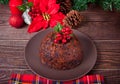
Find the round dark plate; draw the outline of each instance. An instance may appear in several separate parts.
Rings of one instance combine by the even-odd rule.
[[[82,61],[80,65],[77,67],[73,69],[67,70],[55,70],[48,67],[42,64],[41,65],[39,54],[40,43],[44,37],[45,37],[48,32],[53,31],[50,27],[49,29],[47,29],[38,33],[32,38],[29,41],[25,49],[25,58],[27,63],[31,69],[32,71],[41,76],[49,79],[56,80],[60,80],[64,81],[79,78],[77,77],[81,77],[88,73],[93,67],[95,64],[97,57],[97,53],[96,48],[94,44],[91,39],[90,40],[87,36],[76,30],[73,30],[74,33],[81,43],[82,45],[84,56]]]

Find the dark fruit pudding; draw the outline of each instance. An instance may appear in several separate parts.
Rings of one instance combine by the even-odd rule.
[[[83,56],[83,52],[81,47],[81,43],[78,40],[74,34],[73,33],[73,37],[69,40],[68,41],[67,43],[55,43],[54,40],[55,33],[53,32],[52,32],[47,35],[45,37],[42,41],[40,45],[40,57],[41,63],[46,65],[54,69],[61,70],[67,70],[72,69],[76,67],[81,63]]]

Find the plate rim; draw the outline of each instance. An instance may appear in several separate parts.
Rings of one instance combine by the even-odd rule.
[[[93,46],[95,51],[95,55],[96,53],[94,64],[88,69],[90,70],[88,70],[83,74],[79,76],[79,75],[76,77],[68,79],[63,79],[65,80],[61,79],[57,80],[56,79],[48,78],[44,76],[40,75],[40,74],[33,70],[29,63],[27,62],[26,53],[26,49],[28,46],[28,45],[32,39],[40,33],[44,32],[42,31],[48,31],[52,29],[50,28],[49,28],[45,30],[42,30],[38,32],[33,36],[29,39],[24,49],[25,49],[24,58],[28,68],[35,74],[39,75],[40,77],[49,79],[55,81],[65,81],[74,80],[82,77],[86,74],[92,70],[96,63],[97,59],[97,49],[95,44],[91,38],[87,35],[82,32],[79,31],[75,29],[71,29],[74,31],[77,31],[86,37],[88,38],[86,39],[90,39],[89,40]],[[79,66],[80,66],[80,65],[79,64]]]

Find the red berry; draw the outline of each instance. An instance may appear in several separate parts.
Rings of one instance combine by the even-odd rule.
[[[63,28],[61,31],[64,33],[66,30]]]
[[[68,27],[64,29],[68,32],[70,31],[70,28],[69,29]]]
[[[66,39],[67,37],[67,35],[64,35],[63,38]]]
[[[71,38],[71,36],[67,36],[67,39],[70,40]]]
[[[66,31],[65,34],[65,35],[69,35],[70,33]]]
[[[59,33],[57,33],[56,37],[60,37],[63,36]]]
[[[61,39],[62,41],[62,37],[57,37],[56,40],[60,41]]]
[[[66,39],[62,39],[62,43],[66,43],[68,41]]]
[[[58,43],[58,39],[57,41],[55,38],[54,43]]]

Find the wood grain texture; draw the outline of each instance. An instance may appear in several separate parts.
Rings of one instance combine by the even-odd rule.
[[[93,7],[95,8],[88,8],[90,9],[82,12],[80,13],[85,16],[85,21],[82,23],[78,29],[81,33],[82,32],[91,38],[94,42],[97,48],[97,54],[98,56],[97,61],[93,69],[87,74],[100,74],[104,76],[105,78],[105,84],[119,84],[120,82],[120,23],[119,25],[120,19],[120,13],[116,12],[112,12],[106,11],[108,12],[103,11],[102,9],[98,7]],[[16,29],[10,26],[8,21],[10,16],[10,13],[8,5],[0,5],[0,84],[7,84],[10,77],[11,73],[18,73],[25,74],[23,73],[33,74],[26,63],[24,58],[25,52],[25,47],[30,38],[32,38],[36,33],[29,34],[27,31],[28,27],[27,25],[20,29]]]
[[[26,63],[25,62],[24,55],[25,47],[28,41],[29,40],[18,41],[20,40],[14,40],[10,41],[10,40],[7,42],[3,40],[1,41],[0,42],[0,54],[1,56],[0,61],[1,59],[0,64],[1,64],[0,68],[11,68],[15,69],[14,68],[26,69],[28,68]],[[117,41],[94,41],[96,45],[97,49],[98,56],[96,64],[94,68],[97,69],[120,69],[119,63],[120,65],[120,59],[117,58],[120,58],[120,41],[116,42]]]
[[[119,84],[120,82],[120,70],[93,70],[88,73],[89,74],[100,74],[104,76],[105,84]]]
[[[115,22],[87,22],[89,23],[85,23],[78,28],[79,31],[82,32],[87,35],[92,39],[97,40],[119,40],[120,38],[120,32],[119,34],[120,30],[120,24]],[[3,40],[28,40],[33,36],[37,33],[35,33],[30,34],[26,31],[28,30],[28,26],[26,26],[20,29],[16,29],[7,24],[6,26],[0,26],[0,39]]]

